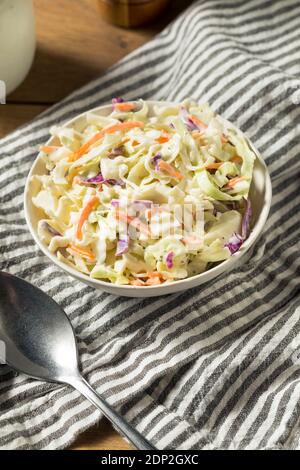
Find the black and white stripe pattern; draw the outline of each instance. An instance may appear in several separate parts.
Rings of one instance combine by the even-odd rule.
[[[299,248],[300,230],[299,214],[300,210],[300,131],[300,5],[299,0],[276,1],[264,0],[206,0],[197,2],[155,39],[114,66],[102,77],[73,94],[37,119],[0,142],[0,269],[19,275],[41,287],[63,306],[74,324],[79,340],[82,367],[90,382],[160,449],[256,449],[299,448],[300,392]],[[128,99],[143,98],[178,100],[191,96],[203,102],[208,101],[212,107],[245,131],[263,154],[270,170],[273,186],[272,210],[263,236],[247,261],[232,272],[198,288],[162,298],[140,299],[117,298],[74,281],[58,270],[40,253],[26,229],[22,205],[24,182],[39,144],[46,140],[50,125],[66,120],[87,109],[108,102],[113,95],[122,95]],[[0,370],[0,447],[7,449],[54,449],[66,447],[77,434],[98,421],[101,414],[69,387],[41,383],[14,374],[4,365]]]

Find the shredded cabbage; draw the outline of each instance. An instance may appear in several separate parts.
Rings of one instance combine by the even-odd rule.
[[[38,235],[51,251],[62,261],[88,276],[117,284],[148,286],[171,282],[201,273],[237,252],[249,234],[252,212],[248,194],[252,178],[255,156],[244,137],[229,126],[207,106],[188,101],[177,105],[157,105],[151,113],[147,103],[141,100],[129,103],[119,98],[114,98],[110,115],[101,116],[94,112],[86,113],[86,122],[81,130],[59,126],[50,130],[57,140],[58,146],[42,147],[42,156],[45,160],[48,175],[34,175],[35,195],[32,200],[42,216],[38,224]],[[200,220],[197,212],[200,207]]]

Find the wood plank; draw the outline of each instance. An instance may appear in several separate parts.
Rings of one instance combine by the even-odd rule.
[[[149,26],[132,30],[122,28],[107,23],[102,19],[97,1],[93,0],[35,0],[37,35],[37,52],[32,68],[27,78],[19,88],[8,97],[8,101],[13,102],[48,103],[55,103],[76,89],[93,79],[99,76],[112,65],[129,53],[149,40],[157,33],[182,9],[192,1],[172,1],[169,8],[160,20]]]
[[[107,420],[103,419],[99,424],[100,425],[94,427],[82,434],[70,448],[72,450],[132,450],[133,448],[115,431]]]
[[[41,105],[33,105],[11,104],[7,104],[5,105],[0,105],[0,138],[5,136],[20,126],[30,121],[35,117],[46,109],[47,109],[47,106]]]

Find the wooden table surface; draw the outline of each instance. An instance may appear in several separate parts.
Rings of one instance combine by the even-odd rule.
[[[182,10],[192,1],[186,0],[171,0],[169,9],[164,13],[158,21],[148,26],[132,30],[127,30],[105,23],[101,18],[96,0],[34,0],[36,13],[37,49],[35,58],[31,71],[21,86],[7,98],[7,105],[0,105],[0,138],[27,122],[46,109],[63,98],[74,90],[100,75],[109,67],[123,57],[149,40],[160,31]],[[123,450],[131,448],[113,429],[106,420],[102,420],[96,427],[82,434],[71,448],[74,449]]]

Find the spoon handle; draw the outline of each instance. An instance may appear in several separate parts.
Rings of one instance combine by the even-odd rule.
[[[142,450],[156,450],[156,448],[150,443],[135,429],[118,413],[112,408],[102,396],[95,392],[93,388],[89,384],[81,375],[75,379],[71,379],[69,383],[83,395],[101,411],[110,421],[114,426],[118,432],[130,441],[137,449]]]

